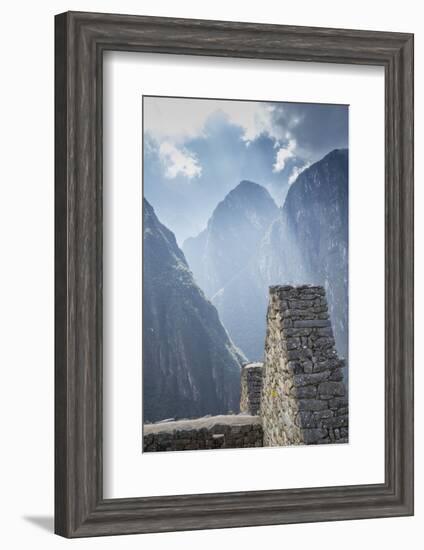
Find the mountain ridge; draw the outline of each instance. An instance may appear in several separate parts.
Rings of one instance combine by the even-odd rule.
[[[262,360],[265,335],[265,321],[269,286],[277,284],[325,284],[328,295],[330,314],[334,320],[336,342],[340,354],[347,357],[347,328],[348,306],[347,302],[348,280],[348,149],[335,149],[302,172],[291,186],[284,203],[275,219],[271,221],[248,261],[240,265],[210,298],[217,308],[221,319],[236,345],[252,360]]]
[[[198,417],[207,414],[219,414],[238,410],[239,400],[239,377],[240,367],[245,358],[233,344],[221,322],[216,309],[196,284],[183,253],[177,244],[174,234],[159,221],[152,207],[145,198],[143,204],[143,378],[143,412],[144,422],[151,422],[171,417],[176,418]]]
[[[200,234],[185,241],[183,245],[183,250],[195,278],[199,285],[210,299],[226,284],[242,266],[247,264],[264,234],[271,220],[278,216],[278,208],[268,191],[262,186],[248,180],[243,180],[228,193],[217,205],[208,221],[207,226]],[[230,252],[226,254],[222,254],[223,249]],[[244,239],[239,239],[242,234]]]

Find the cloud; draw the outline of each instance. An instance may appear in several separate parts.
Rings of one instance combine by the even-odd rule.
[[[300,174],[310,166],[311,164],[312,163],[308,162],[302,166],[295,166],[292,171],[288,179],[288,185],[292,185]]]
[[[286,103],[144,97],[144,164],[143,168],[145,196],[156,209],[160,218],[176,235],[180,244],[186,238],[197,234],[203,229],[216,205],[243,179],[254,181],[267,188],[280,207],[283,203],[290,185],[306,166],[317,161],[331,150],[348,146],[348,108],[344,106]]]
[[[274,125],[286,128],[297,142],[297,156],[310,160],[317,160],[333,149],[348,147],[348,130],[349,108],[345,105],[288,103],[281,106],[277,105],[274,114]]]
[[[273,172],[281,172],[285,167],[287,160],[295,156],[296,145],[296,141],[294,139],[290,139],[286,147],[280,147],[277,152],[275,162],[273,166]]]
[[[286,128],[282,128],[281,119],[275,125],[275,116],[277,108],[281,118],[282,107],[277,107],[273,104],[265,102],[219,100],[209,99],[169,98],[159,97],[148,97],[144,98],[144,131],[154,139],[159,142],[166,140],[176,143],[183,143],[191,139],[204,136],[208,120],[213,116],[219,114],[225,118],[228,124],[239,126],[242,130],[242,140],[247,144],[262,135],[267,135],[274,139],[286,139],[287,129],[293,125],[289,121]]]
[[[179,148],[168,140],[161,143],[159,150],[159,157],[165,169],[165,176],[169,179],[174,179],[179,175],[183,175],[190,179],[194,177],[199,177],[202,173],[202,168],[198,161],[197,156],[184,148]]]
[[[230,123],[242,128],[243,132],[242,140],[248,144],[262,135],[269,135],[273,134],[273,107],[266,103],[246,102],[223,102],[226,104],[221,106],[221,110],[225,113]]]

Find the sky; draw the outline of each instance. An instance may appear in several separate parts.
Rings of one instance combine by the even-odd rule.
[[[302,171],[334,149],[348,147],[348,106],[339,105],[182,98],[143,96],[143,194],[154,208],[161,222],[174,232],[180,247],[185,239],[202,231],[217,204],[244,179],[250,180],[266,187],[278,205],[282,205],[288,190]]]

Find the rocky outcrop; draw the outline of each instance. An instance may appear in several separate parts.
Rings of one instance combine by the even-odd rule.
[[[171,417],[176,418],[198,417],[207,414],[220,414],[238,411],[240,391],[239,386],[241,363],[246,360],[234,346],[220,321],[216,310],[196,284],[189,269],[183,253],[178,247],[173,233],[160,223],[149,203],[144,199],[143,216],[143,371],[143,408],[144,422],[151,422]]]

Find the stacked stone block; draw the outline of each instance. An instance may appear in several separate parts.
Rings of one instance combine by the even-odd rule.
[[[262,382],[263,363],[259,362],[254,363],[248,363],[243,366],[241,372],[241,387],[240,410],[240,414],[258,415],[260,410]]]
[[[334,443],[348,442],[348,405],[347,394],[343,379],[344,361],[338,357],[323,286],[275,286],[271,287],[267,317],[267,330],[260,413],[262,418],[264,437],[264,446]]]
[[[258,416],[237,415],[221,415],[213,417],[204,417],[191,420],[167,421],[144,425],[143,452],[213,449],[259,447],[263,447],[263,434],[261,421]]]

